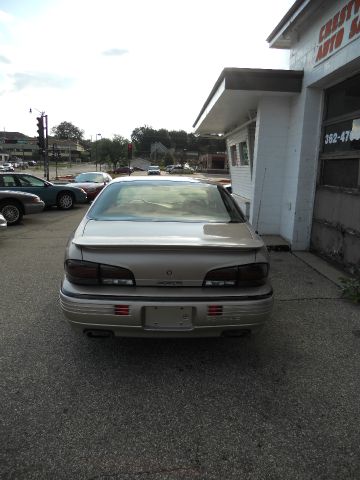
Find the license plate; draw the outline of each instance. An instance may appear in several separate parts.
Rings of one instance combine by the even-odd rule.
[[[150,329],[173,330],[187,330],[192,329],[192,307],[164,307],[145,307],[145,328]]]

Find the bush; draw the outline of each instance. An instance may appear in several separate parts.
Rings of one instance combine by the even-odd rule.
[[[343,278],[340,278],[342,292],[342,296],[354,302],[355,303],[360,303],[360,278],[347,278],[341,277]]]

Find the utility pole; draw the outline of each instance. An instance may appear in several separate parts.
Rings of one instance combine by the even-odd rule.
[[[128,143],[127,148],[128,167],[128,174],[130,177],[131,173],[131,162],[133,154],[133,145],[132,143]]]
[[[97,160],[98,146],[97,144],[98,140],[98,136],[103,136],[99,133],[95,135],[95,158],[96,172],[97,170],[97,162],[98,158]],[[100,165],[100,169],[101,171],[101,167]]]

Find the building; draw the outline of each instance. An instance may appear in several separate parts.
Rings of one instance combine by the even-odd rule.
[[[194,124],[196,134],[221,134],[226,137],[233,191],[239,202],[248,208],[250,220],[260,234],[278,234],[290,243],[293,250],[312,250],[353,272],[360,273],[360,0],[297,0],[267,39],[270,47],[290,50],[290,70],[272,70],[225,68],[207,99]]]
[[[220,153],[210,153],[200,154],[198,164],[198,170],[207,172],[212,173],[228,173],[228,166],[227,157],[226,153],[218,152]]]
[[[10,132],[2,131],[0,134],[0,153],[7,154],[12,158],[17,157],[24,161],[38,159],[39,155],[39,148],[37,144],[37,137],[29,137],[19,132]],[[78,142],[71,140],[61,140],[50,137],[48,139],[48,152],[50,160],[54,151],[59,152],[58,159],[60,161],[77,161],[87,157],[84,147]]]

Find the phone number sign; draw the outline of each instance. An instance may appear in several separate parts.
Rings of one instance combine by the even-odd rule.
[[[360,150],[360,119],[354,119],[325,127],[323,142],[323,152],[347,151],[352,150]]]

